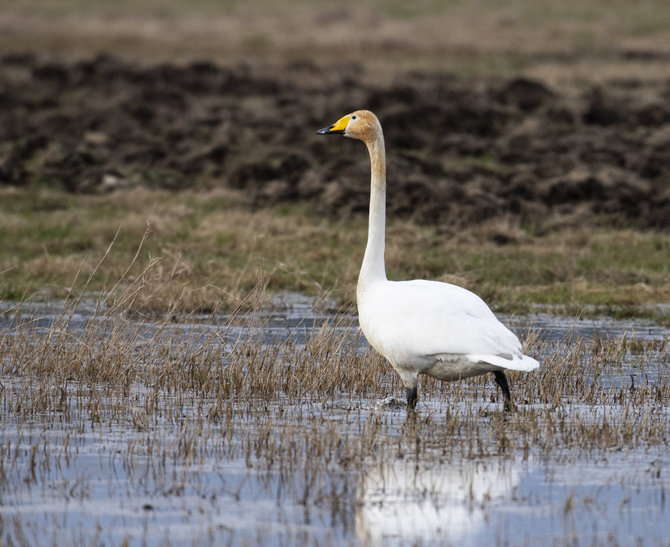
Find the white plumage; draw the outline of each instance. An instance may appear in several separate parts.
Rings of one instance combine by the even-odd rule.
[[[358,281],[357,298],[360,326],[369,343],[386,358],[400,375],[407,390],[408,404],[413,408],[417,397],[418,374],[425,374],[441,380],[452,381],[491,372],[502,389],[507,408],[512,406],[504,369],[530,371],[540,366],[536,360],[523,354],[519,339],[499,321],[481,298],[466,289],[446,283],[424,280],[390,281],[386,278],[384,261],[386,169],[383,133],[379,121],[373,113],[363,110],[346,115],[331,126],[319,130],[318,134],[340,134],[361,140],[366,144],[370,153],[372,173],[368,241]]]
[[[441,361],[459,357],[464,368],[482,361],[516,370],[531,370],[537,367],[537,361],[521,354],[521,345],[517,337],[499,321],[484,302],[473,293],[457,286],[433,281],[417,280],[396,282],[385,280],[380,280],[372,283],[359,302],[359,318],[362,329],[371,345],[397,367],[419,373]],[[454,365],[452,372],[445,371],[443,380],[453,380],[474,375],[461,372]]]

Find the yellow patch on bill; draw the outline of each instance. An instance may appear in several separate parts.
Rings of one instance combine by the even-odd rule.
[[[344,116],[338,120],[330,129],[332,131],[336,131],[345,130],[350,120],[350,116]]]

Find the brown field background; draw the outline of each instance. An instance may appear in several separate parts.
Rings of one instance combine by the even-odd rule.
[[[45,286],[68,291],[78,268],[90,274],[119,229],[115,250],[97,272],[91,287],[98,289],[123,273],[148,225],[150,237],[138,259],[141,269],[158,257],[163,261],[160,283],[202,295],[184,306],[216,308],[214,300],[233,293],[237,301],[257,284],[260,270],[271,288],[323,293],[331,289],[343,302],[350,302],[364,242],[368,176],[368,157],[357,143],[316,138],[313,132],[346,112],[363,106],[377,111],[384,125],[389,157],[389,269],[396,277],[423,276],[451,280],[477,290],[497,305],[566,304],[571,312],[589,304],[624,307],[667,302],[670,208],[670,6],[665,2],[432,1],[310,2],[123,1],[114,3],[74,0],[60,2],[8,0],[0,6],[0,185],[4,247],[0,253],[3,298],[22,298]]]
[[[568,78],[602,79],[616,77],[655,79],[667,76],[670,51],[670,5],[660,0],[629,1],[569,0],[563,2],[518,0],[502,3],[491,0],[460,1],[426,0],[409,3],[397,1],[337,2],[295,0],[250,2],[201,0],[190,2],[175,0],[132,0],[117,2],[70,0],[55,3],[44,0],[7,0],[0,8],[0,51],[30,50],[55,56],[87,57],[96,52],[112,52],[137,60],[178,60],[206,58],[222,63],[245,61],[279,61],[308,58],[329,62],[353,61],[391,75],[399,70],[455,70],[470,74],[513,71],[555,82]]]

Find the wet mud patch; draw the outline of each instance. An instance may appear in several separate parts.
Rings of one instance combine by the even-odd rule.
[[[172,189],[226,187],[241,189],[250,208],[310,199],[317,214],[365,213],[368,199],[368,157],[358,143],[316,137],[314,131],[354,108],[370,108],[378,113],[384,126],[389,158],[389,214],[441,226],[460,227],[497,217],[516,218],[519,224],[540,230],[555,226],[581,224],[622,226],[666,230],[670,227],[670,101],[670,81],[646,82],[616,79],[606,85],[576,84],[574,89],[554,89],[540,80],[498,77],[475,81],[434,73],[402,73],[389,85],[376,84],[362,68],[349,64],[327,70],[308,62],[266,67],[247,65],[224,67],[208,62],[138,66],[107,56],[71,63],[45,62],[32,55],[11,55],[0,61],[0,183],[10,185],[40,184],[65,188],[72,192],[103,192],[142,185]]]

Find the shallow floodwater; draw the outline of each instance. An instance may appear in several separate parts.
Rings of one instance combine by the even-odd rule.
[[[401,395],[401,389],[388,385],[388,399],[355,399],[350,396],[298,399],[284,397],[266,404],[266,418],[245,417],[245,400],[236,403],[241,413],[227,421],[204,419],[200,401],[172,392],[179,416],[164,412],[143,423],[151,385],[131,385],[128,399],[138,407],[115,418],[114,394],[109,394],[108,408],[95,419],[83,386],[69,401],[67,414],[17,411],[17,394],[34,389],[35,377],[4,374],[0,400],[5,416],[0,437],[0,543],[40,545],[118,544],[159,545],[176,544],[343,545],[438,545],[667,544],[670,528],[665,492],[670,488],[670,458],[665,440],[595,449],[569,443],[557,444],[557,451],[535,451],[532,444],[521,450],[492,450],[488,444],[463,453],[435,434],[435,428],[448,423],[452,416],[475,415],[478,428],[506,427],[497,404],[473,397],[450,407],[448,397],[429,391],[421,397],[416,419],[390,396]],[[170,338],[216,343],[223,356],[238,339],[254,335],[268,346],[291,337],[299,347],[325,323],[365,352],[356,328],[356,318],[313,311],[309,300],[294,299],[279,311],[232,318],[204,316],[161,326],[145,321],[135,326],[149,341],[158,329]],[[582,320],[537,315],[502,318],[519,333],[539,332],[545,360],[558,345],[567,353],[585,337],[607,339],[625,335],[642,343],[670,339],[670,330],[642,321]],[[656,382],[667,369],[667,354],[654,349],[641,368],[640,358],[627,353],[608,380],[612,386],[629,384],[631,375]],[[57,322],[58,308],[33,304],[18,315],[0,314],[0,330],[5,337],[15,336],[27,321],[46,336]],[[559,421],[579,416],[583,425],[630,410],[599,408],[573,401],[556,411]],[[72,336],[87,326],[95,307],[82,305],[69,320]],[[347,443],[362,442],[371,437],[368,455],[355,462],[347,460]],[[294,444],[295,461],[278,455],[281,443]],[[667,425],[667,408],[658,405],[648,412]],[[520,414],[548,405],[519,401]],[[319,437],[336,439],[329,450]],[[382,431],[386,446],[369,431]],[[316,439],[303,434],[310,427]],[[4,356],[5,371],[13,369]],[[641,410],[639,420],[650,418]]]

